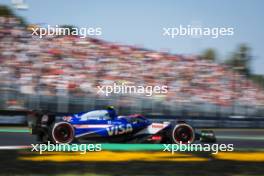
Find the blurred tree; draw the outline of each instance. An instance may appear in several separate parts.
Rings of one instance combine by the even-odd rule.
[[[240,44],[238,48],[226,62],[226,64],[232,68],[233,70],[237,71],[242,74],[248,76],[252,75],[251,74],[250,63],[252,58],[251,55],[251,49],[245,44]]]
[[[251,49],[245,44],[241,44],[238,48],[232,55],[225,63],[229,66],[235,71],[239,72],[239,73],[244,75],[249,79],[263,88],[264,88],[264,76],[262,75],[252,73],[251,68],[250,70],[251,60],[252,62]]]
[[[213,61],[213,62],[217,60],[216,51],[214,49],[210,48],[208,49],[207,49],[202,53],[201,58],[209,61]]]
[[[77,29],[78,28],[72,25],[61,25],[59,26],[60,28],[69,29],[69,31],[70,33],[75,32],[76,32]]]
[[[14,16],[14,14],[12,10],[8,7],[3,5],[0,5],[0,16]]]
[[[4,5],[0,5],[0,16],[11,17],[16,17],[20,22],[22,26],[26,26],[27,24],[25,20],[23,20],[25,19],[21,17],[14,14],[13,10],[9,8],[10,7]]]
[[[263,89],[264,87],[264,76],[262,75],[261,75],[254,74],[250,76],[250,79],[254,82],[261,86]]]

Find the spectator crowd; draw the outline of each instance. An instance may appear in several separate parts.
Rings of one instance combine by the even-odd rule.
[[[47,37],[40,39],[31,35],[31,31],[26,27],[21,25],[19,20],[13,17],[0,17],[0,89],[8,88],[12,88],[23,94],[33,94],[53,96],[66,96],[68,95],[81,97],[85,95],[104,96],[102,95],[97,95],[97,85],[111,85],[114,83],[122,83],[146,86],[168,85],[168,93],[154,95],[150,98],[159,100],[170,104],[182,102],[189,103],[208,103],[225,106],[229,106],[235,103],[255,105],[259,106],[264,104],[264,94],[263,90],[239,73],[235,72],[223,65],[207,61],[195,56],[191,56],[176,55],[164,52],[159,52],[136,47],[107,42],[99,39],[91,38],[82,38],[71,36],[61,36]]]

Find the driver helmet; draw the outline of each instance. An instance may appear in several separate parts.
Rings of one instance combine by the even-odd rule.
[[[113,119],[117,117],[117,114],[115,109],[114,106],[108,106],[107,109],[108,112],[111,119],[112,118]]]

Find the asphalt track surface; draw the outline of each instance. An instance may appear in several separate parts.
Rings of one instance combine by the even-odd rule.
[[[67,152],[53,152],[41,154],[27,150],[9,150],[1,149],[2,146],[15,146],[28,145],[36,143],[35,137],[25,132],[25,129],[17,129],[12,132],[6,132],[11,130],[0,128],[0,175],[43,175],[60,176],[64,175],[69,176],[75,175],[82,176],[130,176],[134,175],[147,176],[158,176],[162,175],[175,176],[189,176],[193,175],[210,176],[264,176],[264,129],[257,129],[253,130],[245,129],[215,129],[216,136],[218,139],[218,143],[225,144],[233,143],[235,150],[239,151],[222,153],[215,155],[209,153],[197,152],[179,152],[174,155],[160,151],[111,151],[93,152],[83,155],[77,153]]]
[[[237,149],[263,149],[264,151],[264,129],[212,129],[215,133],[217,139],[217,143],[222,144],[234,144],[234,148]],[[0,128],[0,146],[12,146],[29,145],[38,143],[35,136],[33,136],[26,132],[25,133],[26,129],[24,127],[20,132],[18,127],[17,133],[15,130],[12,132],[6,132],[10,130],[8,130],[10,128]],[[4,129],[8,129],[6,130],[2,130]],[[24,128],[24,133],[23,131]]]

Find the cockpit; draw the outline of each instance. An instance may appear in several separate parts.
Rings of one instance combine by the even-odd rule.
[[[82,121],[89,120],[110,120],[111,118],[107,110],[94,110],[96,111],[91,111],[83,114],[83,115],[80,116],[80,120]]]

